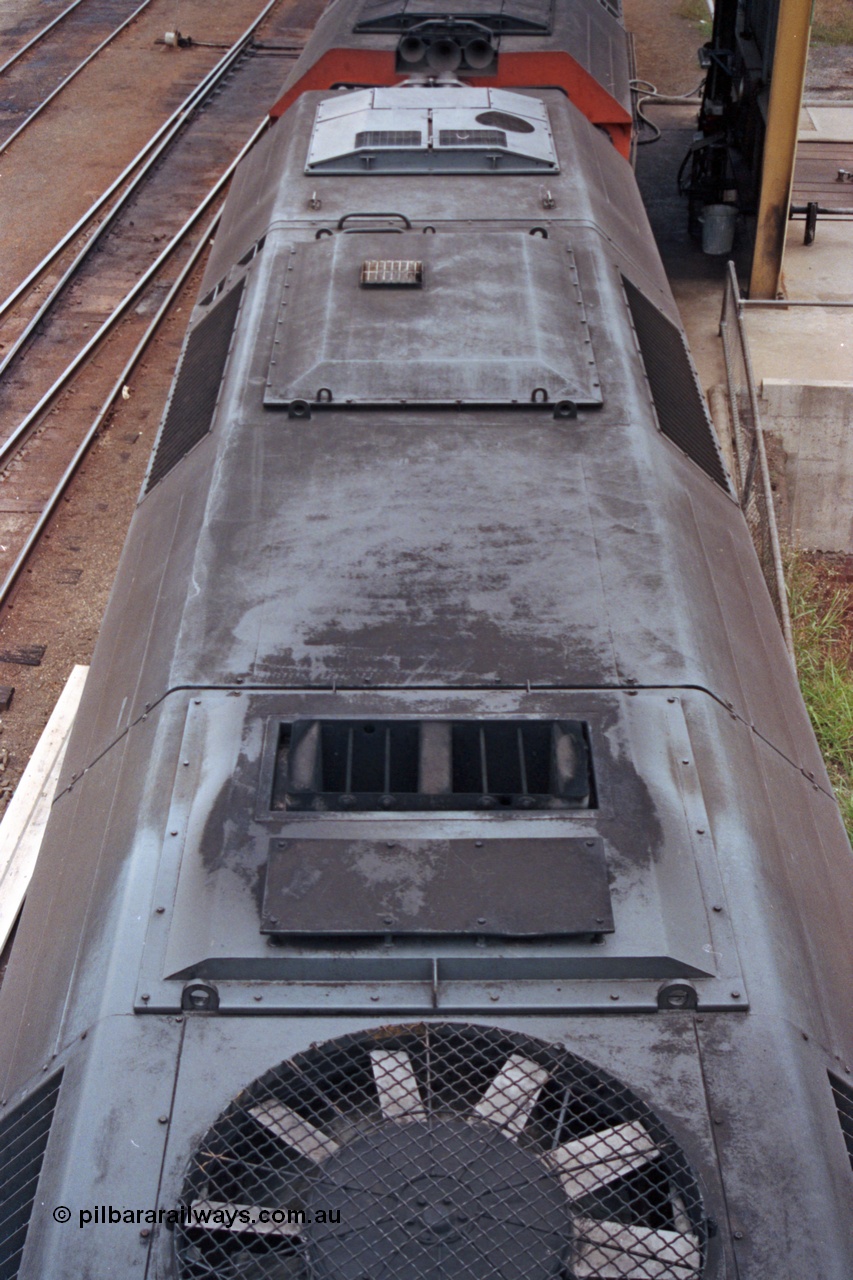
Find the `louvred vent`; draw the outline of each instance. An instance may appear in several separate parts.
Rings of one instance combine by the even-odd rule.
[[[695,1179],[678,1147],[655,1115],[621,1083],[563,1049],[498,1029],[459,1025],[391,1027],[325,1043],[272,1070],[239,1095],[206,1136],[191,1163],[182,1199],[195,1220],[175,1232],[180,1280],[574,1280],[698,1280],[704,1262],[705,1220]]]

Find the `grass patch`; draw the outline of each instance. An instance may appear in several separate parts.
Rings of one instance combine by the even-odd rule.
[[[679,17],[689,22],[698,29],[703,39],[710,39],[712,32],[712,20],[706,0],[679,0],[676,12]]]
[[[853,842],[853,666],[851,662],[851,637],[853,633],[853,585],[835,568],[823,561],[811,559],[801,553],[791,553],[786,572],[797,663],[802,692],[838,799],[849,836]]]
[[[853,44],[853,0],[815,0],[811,41],[817,44],[832,45]]]

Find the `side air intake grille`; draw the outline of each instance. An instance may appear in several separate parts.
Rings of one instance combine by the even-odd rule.
[[[181,1197],[183,1212],[175,1234],[178,1280],[365,1280],[570,1280],[700,1280],[708,1230],[696,1178],[675,1141],[653,1111],[619,1080],[562,1048],[498,1028],[455,1024],[384,1027],[315,1046],[249,1084],[218,1119],[191,1158]]]
[[[271,809],[363,810],[368,809],[427,809],[460,810],[503,808],[587,808],[593,801],[593,778],[586,726],[581,721],[323,721],[299,721],[280,727]]]
[[[655,409],[661,431],[706,472],[715,482],[728,491],[729,485],[711,423],[683,335],[632,283],[623,277],[623,282]]]
[[[852,1170],[853,1168],[853,1088],[830,1072],[828,1074],[840,1124]]]
[[[18,1274],[61,1080],[61,1072],[42,1085],[0,1123],[0,1277],[4,1280],[16,1280]]]
[[[157,445],[146,486],[146,494],[210,431],[244,283],[242,279],[194,329],[185,347],[179,370]]]

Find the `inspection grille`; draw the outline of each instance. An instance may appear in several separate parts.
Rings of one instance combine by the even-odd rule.
[[[586,808],[593,802],[593,779],[587,727],[582,721],[502,721],[306,720],[280,726],[271,809],[393,809]]]
[[[146,494],[210,431],[244,284],[242,280],[198,323],[187,341],[146,484]]]
[[[715,482],[728,491],[729,486],[719,450],[683,334],[632,283],[623,277],[623,283],[648,380],[652,398],[661,431],[706,472]]]
[[[189,1222],[175,1230],[179,1280],[497,1280],[697,1280],[702,1271],[706,1229],[697,1182],[681,1151],[655,1114],[618,1080],[560,1048],[521,1035],[467,1024],[380,1028],[316,1046],[249,1084],[209,1130],[191,1161],[181,1196]]]
[[[42,1085],[0,1123],[0,1277],[4,1280],[16,1280],[18,1274],[62,1076],[60,1072]]]
[[[828,1074],[841,1128],[850,1162],[853,1170],[853,1088],[830,1072]]]

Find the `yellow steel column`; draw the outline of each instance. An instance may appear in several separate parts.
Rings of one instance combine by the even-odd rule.
[[[749,289],[750,298],[775,298],[779,287],[794,168],[799,120],[809,40],[813,0],[780,0],[765,138],[756,238]]]

